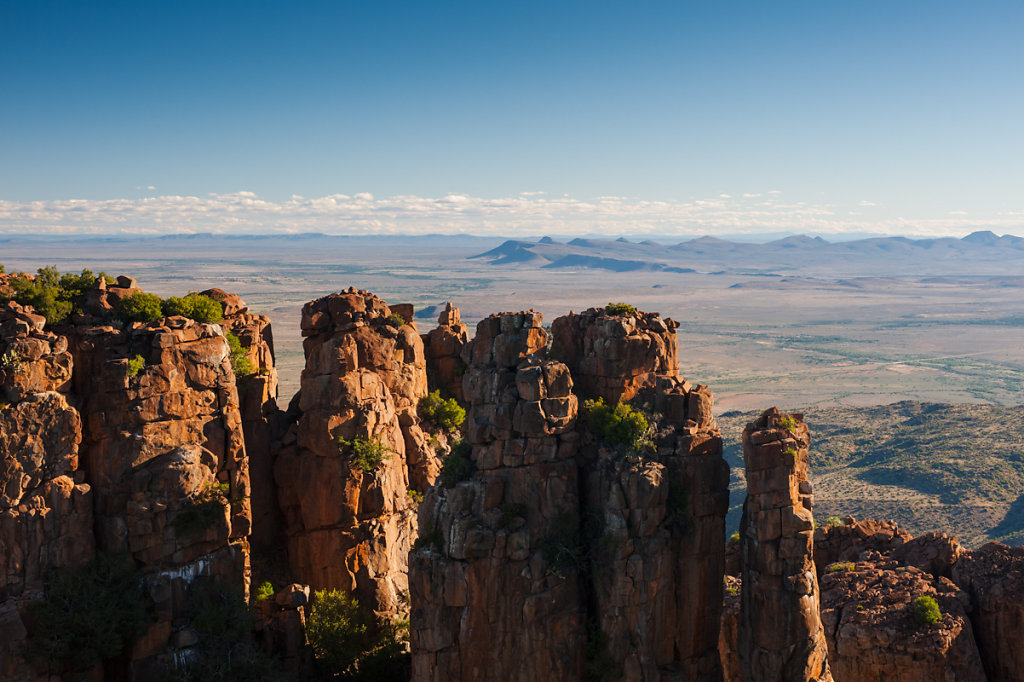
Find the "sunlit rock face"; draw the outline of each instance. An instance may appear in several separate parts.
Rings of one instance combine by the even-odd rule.
[[[547,338],[539,312],[495,314],[481,321],[462,358],[469,364],[464,378],[472,470],[431,488],[420,510],[420,545],[411,555],[413,679],[578,679],[606,668],[631,680],[719,679],[718,631],[721,608],[728,470],[721,456],[721,441],[710,411],[711,393],[677,378],[676,371],[655,372],[675,354],[674,341],[651,362],[646,352],[632,354],[624,349],[635,341],[617,333],[627,319],[609,321],[598,315],[571,322],[573,332],[590,339],[590,347],[617,347],[619,380],[606,375],[584,394],[614,402],[627,394],[661,415],[641,453],[605,445],[584,425],[570,368],[582,358],[567,352],[557,361],[546,358]],[[591,334],[588,323],[600,328]]]
[[[428,433],[423,430],[416,408],[428,391],[423,343],[411,315],[403,316],[369,292],[352,289],[307,303],[303,308],[302,328],[306,358],[295,422],[286,435],[273,467],[293,578],[317,588],[340,588],[355,595],[362,605],[380,616],[391,617],[407,611],[407,556],[416,536],[415,505],[408,491],[428,489],[440,468]],[[358,449],[370,447],[379,455],[360,462]]]

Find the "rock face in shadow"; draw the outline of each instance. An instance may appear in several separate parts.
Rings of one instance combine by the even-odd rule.
[[[738,645],[742,678],[751,682],[831,681],[828,652],[819,612],[819,591],[813,556],[812,488],[808,476],[809,432],[800,415],[785,415],[772,407],[743,431],[743,446],[748,485],[740,529],[742,576],[742,595]]]
[[[603,674],[638,680],[719,679],[718,635],[721,606],[728,469],[721,457],[721,440],[711,414],[711,393],[677,378],[675,366],[655,376],[643,373],[651,364],[645,352],[631,356],[625,349],[635,342],[612,332],[603,347],[616,346],[622,373],[616,384],[608,377],[594,384],[611,404],[628,393],[660,416],[642,448],[604,445],[583,423],[567,364],[543,358],[547,339],[537,312],[495,314],[482,321],[462,357],[470,364],[463,381],[469,406],[467,437],[472,446],[467,467],[457,476],[456,460],[448,460],[442,482],[430,490],[420,510],[420,544],[411,557],[413,680],[574,679]],[[574,329],[597,345],[600,335],[576,320]],[[604,328],[607,321],[595,315],[587,320]],[[634,323],[623,317],[615,328]]]
[[[278,377],[275,365],[273,334],[269,318],[264,315],[251,313],[243,300],[236,295],[217,289],[209,289],[200,293],[221,302],[223,316],[222,327],[237,337],[247,363],[246,372],[236,372],[236,381],[243,432],[250,471],[252,511],[252,545],[265,555],[275,555],[284,543],[283,517],[279,507],[273,473],[275,446],[283,434],[283,416],[278,407]]]
[[[821,584],[822,620],[829,637],[829,661],[836,680],[898,680],[902,682],[985,682],[986,678],[964,606],[968,599],[948,578],[937,578],[915,567],[906,567],[877,555],[866,561],[833,564],[825,568]],[[936,623],[919,623],[914,618],[912,604],[920,596],[930,596],[936,600],[942,612],[942,618]],[[1007,680],[1012,678],[1000,676],[991,679]]]
[[[298,401],[299,417],[285,436],[274,469],[280,506],[284,515],[290,565],[294,578],[315,588],[339,588],[355,595],[363,606],[381,616],[392,617],[407,609],[403,595],[407,590],[407,555],[417,532],[409,490],[427,490],[439,470],[435,455],[416,413],[419,401],[428,393],[423,343],[411,318],[393,313],[386,303],[369,292],[352,289],[307,303],[303,308],[302,323],[306,361]]]
[[[572,430],[578,410],[568,371],[562,363],[546,362],[539,357],[547,342],[539,312],[492,315],[479,323],[476,338],[463,350],[468,366],[464,385],[469,407],[466,429],[471,452],[451,454],[440,483],[429,490],[420,508],[420,541],[410,557],[410,588],[413,607],[411,630],[414,680],[487,680],[581,679],[586,638],[578,579],[580,564],[578,478],[574,458],[578,439]]]
[[[984,667],[990,680],[1009,682],[1024,680],[1024,649],[1019,645],[1024,631],[1024,547],[1008,547],[1000,543],[989,543],[978,550],[966,553],[958,559],[952,568],[952,580],[970,596],[973,607],[970,614]]]
[[[444,309],[439,313],[438,326],[422,337],[426,353],[428,382],[431,390],[439,389],[443,395],[450,395],[461,403],[465,403],[466,399],[463,389],[463,378],[467,365],[462,359],[462,350],[469,341],[468,326],[461,321],[460,310],[447,301]]]

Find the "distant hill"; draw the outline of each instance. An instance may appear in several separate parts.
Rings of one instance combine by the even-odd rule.
[[[906,402],[863,408],[815,408],[804,416],[811,429],[811,477],[815,494],[815,517],[819,523],[829,516],[892,519],[915,535],[929,531],[942,531],[956,535],[972,548],[996,539],[1014,545],[1024,543],[1024,405],[1008,408],[989,405]],[[745,489],[740,433],[756,413],[727,413],[718,419],[725,443],[725,455],[734,471],[728,525],[737,528]]]
[[[494,249],[469,257],[500,266],[524,266],[551,269],[575,269],[586,268],[623,272],[642,271],[697,272],[708,274],[800,274],[827,277],[874,276],[906,277],[911,276],[949,277],[966,276],[1015,276],[1024,268],[1024,238],[1009,235],[999,236],[989,231],[979,231],[962,238],[911,239],[904,237],[874,237],[834,243],[819,237],[794,235],[761,244],[726,240],[707,236],[671,244],[660,244],[649,240],[637,243],[623,239],[576,238],[563,243],[546,236],[538,241],[509,240]]]

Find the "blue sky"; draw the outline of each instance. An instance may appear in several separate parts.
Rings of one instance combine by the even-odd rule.
[[[962,234],[979,227],[1024,234],[1024,2],[623,2],[411,3],[389,2],[65,2],[0,0],[0,231],[67,231],[318,230],[344,232],[394,231],[704,233],[772,230]]]

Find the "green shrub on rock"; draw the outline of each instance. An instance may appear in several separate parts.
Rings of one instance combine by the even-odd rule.
[[[125,322],[153,322],[163,318],[162,301],[158,296],[140,291],[136,291],[132,295],[120,300],[115,309],[115,316]]]
[[[136,640],[145,633],[152,619],[150,613],[152,603],[143,589],[141,576],[130,557],[101,554],[91,563],[81,568],[62,570],[49,578],[42,600],[30,603],[26,610],[27,637],[26,655],[40,666],[55,672],[88,670],[104,660],[116,657]]]
[[[220,303],[209,297],[191,291],[186,297],[169,297],[162,302],[162,309],[164,316],[180,315],[194,320],[201,323],[220,323],[223,318],[222,307]]]
[[[466,415],[465,411],[454,398],[445,399],[441,398],[439,390],[435,390],[420,401],[418,411],[421,418],[434,423],[439,428],[449,433],[453,433],[459,430],[465,421]]]
[[[912,610],[913,616],[916,622],[921,625],[929,625],[935,623],[942,619],[942,614],[938,604],[933,597],[927,595],[923,595],[916,598],[912,604]]]
[[[650,422],[644,414],[625,403],[620,403],[614,407],[607,405],[603,398],[584,401],[584,410],[587,426],[594,434],[607,445],[613,447],[622,447],[638,451],[652,447]]]

